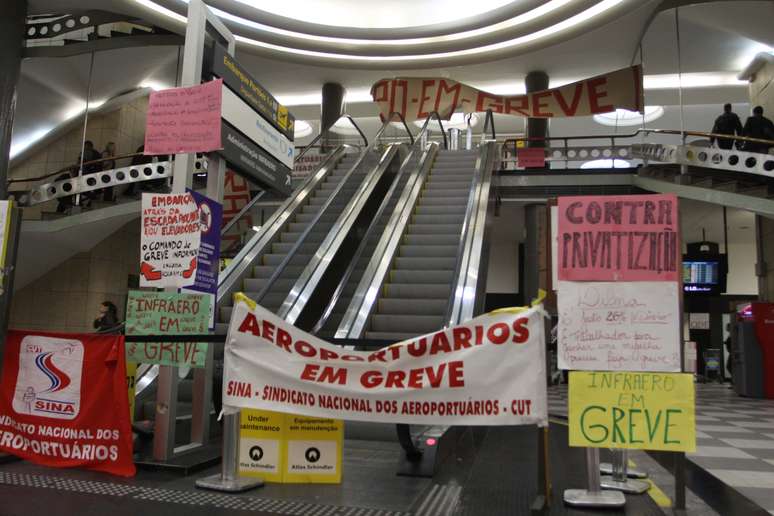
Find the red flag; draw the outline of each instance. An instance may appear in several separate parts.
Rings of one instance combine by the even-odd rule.
[[[133,476],[136,470],[132,460],[132,440],[127,393],[124,337],[119,335],[75,334],[18,331],[8,331],[0,391],[0,449],[34,463],[57,467],[80,467],[125,476]]]

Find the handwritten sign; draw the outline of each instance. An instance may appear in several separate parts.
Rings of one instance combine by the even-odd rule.
[[[693,452],[696,447],[695,416],[695,395],[693,375],[633,372],[571,372],[569,376],[568,422],[570,446],[617,448]]]
[[[676,195],[661,195],[559,197],[558,202],[558,256],[559,280],[591,281],[678,281],[678,264],[681,250],[678,239],[678,208]]]
[[[182,294],[173,292],[129,291],[126,314],[126,335],[156,335],[167,333],[178,335],[185,334],[206,334],[209,327],[210,299],[206,294]],[[131,342],[126,345],[127,360],[134,362],[177,366],[204,367],[207,354],[207,343],[199,342],[185,342],[141,343]]]
[[[180,194],[153,194],[143,193],[142,198],[140,287],[184,287],[194,285],[196,278],[199,250],[201,238],[199,207],[190,193]]]
[[[221,126],[222,78],[199,85],[185,88],[173,88],[150,93],[146,122],[144,154],[149,155],[207,152],[221,149]]]
[[[671,372],[680,370],[680,346],[678,298],[678,284],[673,282],[560,282],[558,301],[559,324],[558,333],[558,362],[561,369]]]
[[[522,148],[517,150],[518,168],[545,168],[545,148]]]
[[[210,318],[209,325],[210,329],[215,329],[215,308],[218,283],[218,277],[220,269],[220,229],[222,225],[223,211],[222,204],[191,190],[187,190],[193,197],[198,206],[200,227],[201,232],[199,253],[197,257],[197,271],[194,286],[184,290],[206,293],[210,299]]]

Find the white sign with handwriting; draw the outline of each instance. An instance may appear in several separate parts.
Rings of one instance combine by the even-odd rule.
[[[619,282],[582,282],[560,281],[558,301],[559,322],[558,339],[558,363],[560,369],[587,370],[670,372],[680,371],[680,352],[678,283],[657,281]]]

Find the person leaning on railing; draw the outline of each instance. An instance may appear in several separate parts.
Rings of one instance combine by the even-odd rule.
[[[756,106],[753,110],[753,116],[748,117],[743,129],[743,134],[745,137],[769,140],[774,140],[774,123],[769,119],[763,116],[764,111],[762,106]],[[744,150],[748,152],[767,153],[770,146],[764,143],[752,142],[745,142]]]

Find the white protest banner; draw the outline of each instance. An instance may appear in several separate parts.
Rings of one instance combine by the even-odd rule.
[[[587,370],[670,372],[680,371],[680,312],[676,308],[678,304],[678,284],[674,282],[657,281],[621,282],[584,282],[560,281],[558,301],[559,325],[558,334],[559,344],[558,363],[560,369]]]
[[[237,295],[226,342],[223,402],[227,410],[250,408],[293,413],[308,416],[390,423],[455,425],[505,425],[546,424],[547,411],[542,307],[505,310],[479,316],[461,325],[395,344],[377,351],[351,351],[325,342],[291,325],[241,295]]]
[[[143,193],[142,199],[141,255],[140,287],[184,287],[194,285],[196,278],[197,260],[200,244],[200,227],[198,206],[190,193],[180,194],[153,194]]]

